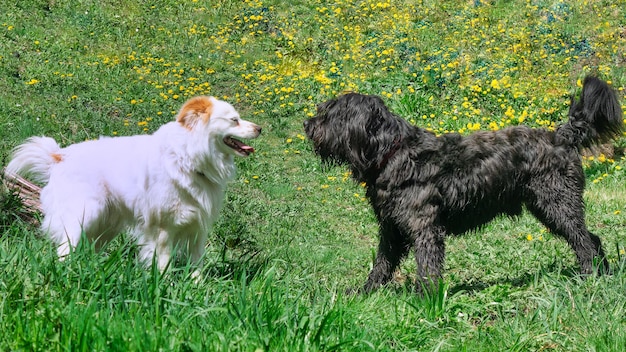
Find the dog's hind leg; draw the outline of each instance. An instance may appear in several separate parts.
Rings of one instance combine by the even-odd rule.
[[[57,245],[57,253],[59,260],[63,261],[78,244],[82,234],[82,227],[76,218],[65,221],[61,218],[50,216],[45,216],[42,222],[42,231],[48,235]]]
[[[551,232],[565,239],[576,254],[580,269],[582,274],[592,274],[594,258],[601,258],[601,263],[598,272],[608,271],[609,265],[602,248],[601,241],[599,237],[588,231],[585,222],[584,204],[582,197],[582,188],[575,187],[576,183],[571,180],[568,182],[563,181],[556,185],[545,182],[533,191],[532,199],[526,201],[526,205],[533,215],[539,219]]]
[[[415,258],[417,267],[416,290],[419,293],[437,288],[442,272],[445,255],[445,231],[441,228],[434,226],[430,226],[421,229],[415,234],[414,243]]]
[[[374,265],[363,288],[363,292],[370,292],[389,282],[391,279],[395,270],[402,259],[408,253],[409,247],[409,243],[402,235],[398,229],[393,224],[385,223],[381,223],[379,232],[380,240]]]
[[[57,244],[57,253],[61,261],[78,245],[83,233],[90,240],[96,240],[101,234],[103,230],[99,228],[103,221],[101,216],[104,209],[105,205],[98,201],[96,197],[92,198],[88,196],[89,190],[82,187],[76,187],[76,193],[82,195],[81,199],[74,198],[68,203],[66,195],[57,193],[53,190],[43,188],[41,197],[42,207],[45,213],[42,223],[42,231],[48,234],[51,239]]]

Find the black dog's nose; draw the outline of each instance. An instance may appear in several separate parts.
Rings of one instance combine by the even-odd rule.
[[[305,120],[303,123],[303,127],[306,129],[310,121],[311,120]]]

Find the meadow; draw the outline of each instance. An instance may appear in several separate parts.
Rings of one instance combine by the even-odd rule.
[[[57,262],[54,246],[23,216],[26,209],[7,191],[0,196],[0,350],[59,351],[618,351],[626,350],[626,178],[625,139],[584,157],[587,186],[585,197],[588,227],[602,238],[613,274],[580,278],[573,251],[526,213],[516,219],[499,218],[481,230],[448,240],[446,263],[441,290],[422,297],[413,293],[414,263],[409,257],[389,285],[369,295],[346,295],[345,290],[364,284],[377,246],[377,224],[360,184],[353,183],[346,168],[321,165],[304,136],[302,122],[315,114],[315,105],[348,90],[380,95],[395,113],[437,134],[495,130],[519,124],[552,129],[566,119],[570,96],[579,93],[583,76],[593,73],[613,84],[626,111],[626,1],[584,0],[418,0],[293,0],[140,1],[118,0],[22,0],[0,2],[0,167],[7,162],[11,149],[31,135],[49,135],[63,145],[105,136],[151,133],[172,119],[184,100],[197,95],[212,95],[234,104],[243,117],[263,126],[263,135],[250,143],[258,151],[247,159],[238,159],[238,177],[230,184],[222,217],[209,237],[202,280],[196,283],[189,275],[190,267],[181,259],[163,275],[136,262],[137,249],[128,236],[121,236],[99,253],[84,242],[66,262]]]

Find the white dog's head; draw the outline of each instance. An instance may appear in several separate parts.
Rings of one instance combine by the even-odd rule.
[[[185,128],[191,131],[195,131],[206,134],[214,139],[217,146],[222,152],[229,154],[233,154],[245,157],[254,152],[254,148],[243,143],[239,138],[244,139],[252,139],[258,137],[261,132],[261,127],[251,122],[241,119],[239,114],[232,105],[224,101],[219,100],[213,97],[203,96],[199,96],[191,99],[182,106],[175,120]]]

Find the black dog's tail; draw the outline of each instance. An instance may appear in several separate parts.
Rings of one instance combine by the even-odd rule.
[[[610,141],[622,135],[623,125],[622,111],[616,93],[611,89],[607,83],[595,77],[588,76],[584,79],[582,91],[578,103],[572,96],[569,114],[569,121],[558,128],[556,132],[556,144],[567,144],[573,146],[579,146],[588,147]]]

